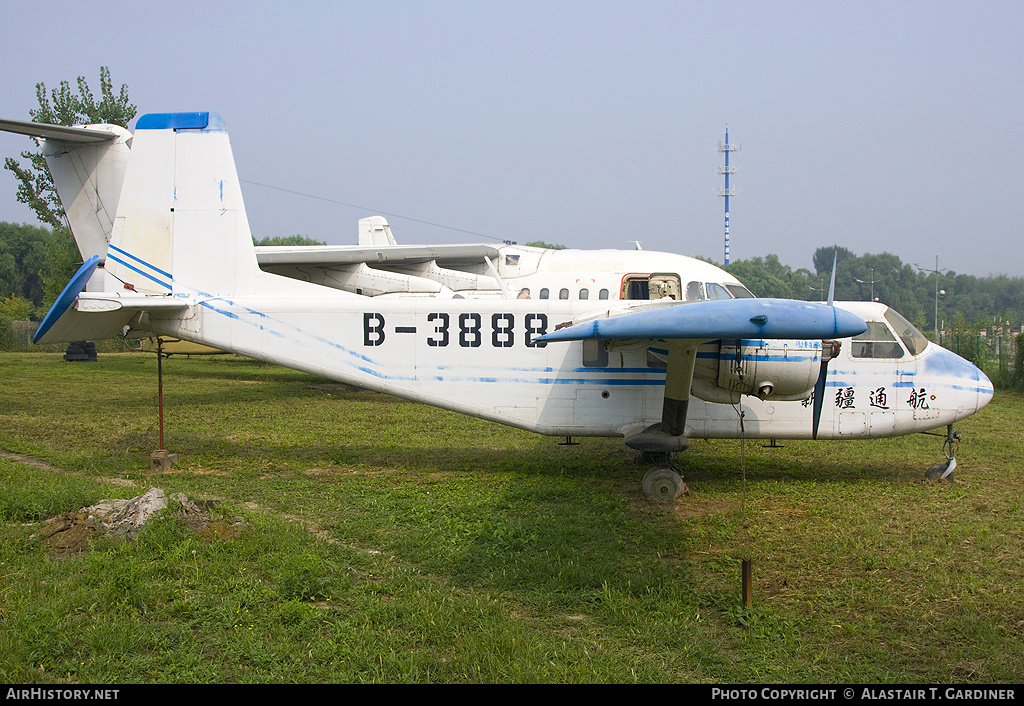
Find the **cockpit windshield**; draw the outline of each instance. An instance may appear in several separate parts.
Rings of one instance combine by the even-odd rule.
[[[928,340],[907,320],[892,308],[886,310],[883,321],[867,321],[867,330],[853,338],[851,355],[856,358],[901,358],[905,355],[904,351],[893,332],[897,335],[908,353],[913,356],[923,351],[928,344]]]
[[[755,298],[755,295],[744,286],[740,284],[725,284],[726,287],[735,299],[748,298]]]
[[[916,355],[924,350],[928,344],[928,339],[912,324],[904,317],[892,308],[886,310],[884,317],[899,337],[911,355]]]

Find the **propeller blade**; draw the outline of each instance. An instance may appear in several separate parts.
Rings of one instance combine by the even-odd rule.
[[[812,438],[816,440],[818,435],[821,414],[823,406],[825,386],[827,375],[827,362],[824,356],[824,346],[823,348],[822,362],[820,368],[819,375],[814,387],[813,402]]]
[[[822,352],[822,359],[818,378],[814,386],[813,403],[812,438],[817,440],[821,414],[823,408],[828,362],[837,352],[838,343],[830,341],[823,341]],[[837,251],[835,251],[828,296],[827,305],[834,307],[834,296],[836,277]],[[826,350],[827,345],[830,349]]]
[[[836,277],[837,251],[834,251],[834,259],[828,296],[827,305],[829,306],[833,306]]]

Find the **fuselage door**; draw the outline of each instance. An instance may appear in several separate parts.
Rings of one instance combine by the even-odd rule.
[[[653,300],[668,298],[678,301],[682,299],[681,293],[680,278],[678,274],[664,273],[658,273],[650,275],[649,284],[649,298]]]
[[[683,298],[679,275],[674,273],[655,273],[651,274],[631,274],[624,277],[622,283],[621,298],[625,300],[657,300],[669,298],[680,302]]]

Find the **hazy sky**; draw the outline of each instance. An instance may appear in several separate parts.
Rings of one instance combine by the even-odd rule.
[[[814,249],[836,243],[858,254],[892,252],[907,262],[972,274],[1024,276],[1024,150],[1021,137],[1024,97],[1024,2],[1011,1],[699,2],[521,0],[149,3],[144,0],[90,4],[38,1],[5,4],[0,14],[3,29],[0,117],[28,120],[38,81],[51,89],[82,74],[99,94],[99,66],[109,66],[116,89],[124,82],[140,113],[206,110],[221,113],[229,128],[252,231],[258,237],[300,233],[334,244],[355,243],[357,218],[384,212],[401,243],[545,240],[573,247],[643,248],[723,259],[723,204],[717,147],[727,124],[739,150],[731,222],[732,260],[775,253],[789,266],[810,268]],[[32,212],[15,201],[15,178],[0,172],[0,220],[35,223]],[[32,145],[26,137],[1,134],[0,154],[11,157]]]

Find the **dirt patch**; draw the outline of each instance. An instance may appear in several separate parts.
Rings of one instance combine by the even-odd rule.
[[[360,471],[346,467],[340,467],[336,468],[308,468],[302,471],[301,470],[301,475],[312,476],[319,476],[323,475],[330,476],[359,475]]]
[[[115,541],[132,541],[148,520],[168,510],[167,498],[162,490],[153,487],[145,493],[130,499],[109,499],[71,513],[64,513],[40,522],[38,536],[47,543],[53,553],[59,556],[75,555],[88,551],[94,541],[100,538],[108,538]],[[214,503],[192,501],[183,494],[170,496],[179,506],[176,515],[190,530],[208,541],[233,539],[242,529],[242,518],[211,520],[209,513]]]
[[[196,475],[208,475],[225,477],[230,475],[230,473],[221,469],[207,468],[196,464],[191,466],[174,468],[172,467],[155,471],[150,471],[150,475],[156,476],[189,474]]]
[[[0,450],[0,457],[6,458],[41,470],[79,476],[83,474],[81,474],[57,467],[37,458],[23,454]],[[133,481],[118,478],[94,477],[97,481],[113,485],[129,486],[134,485]]]
[[[712,499],[703,498],[692,492],[688,495],[684,495],[674,503],[673,511],[677,517],[700,517],[725,514],[739,509],[739,504],[736,500],[716,498]]]

